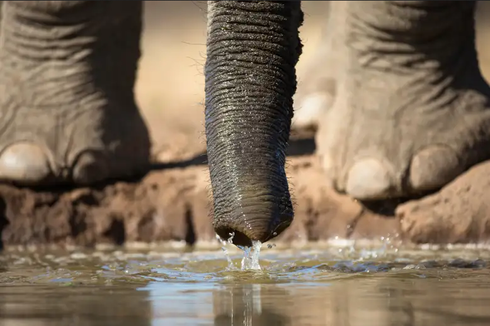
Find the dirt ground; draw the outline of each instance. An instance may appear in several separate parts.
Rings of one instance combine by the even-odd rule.
[[[205,59],[206,3],[197,1],[155,1],[145,3],[145,26],[142,42],[143,56],[140,62],[136,92],[139,105],[150,128],[153,141],[153,154],[156,163],[153,171],[139,181],[121,182],[100,187],[53,191],[36,191],[0,185],[0,246],[66,244],[90,246],[103,243],[120,244],[131,242],[157,242],[171,240],[183,240],[189,243],[212,240],[215,236],[211,226],[209,184],[205,154],[204,119],[204,77],[202,71]],[[402,228],[399,220],[393,217],[393,207],[376,208],[377,214],[346,197],[336,195],[322,184],[323,176],[316,156],[313,135],[294,136],[289,153],[288,169],[296,207],[296,219],[292,226],[276,241],[319,240],[335,237],[355,239],[387,236],[419,242],[431,240]],[[326,2],[302,2],[306,20],[301,30],[304,52],[298,65],[299,82],[306,78],[304,68],[320,39],[322,18],[326,10]],[[489,4],[478,10],[478,43],[481,65],[487,80],[490,73],[490,48],[485,40],[490,36],[490,30],[482,18]],[[438,235],[437,241],[465,242],[483,240],[488,234],[482,233],[471,239],[465,234],[454,237],[454,230]]]

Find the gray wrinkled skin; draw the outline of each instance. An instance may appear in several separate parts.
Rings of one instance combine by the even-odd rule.
[[[205,122],[209,163],[214,199],[214,228],[221,237],[227,239],[233,234],[234,243],[250,245],[249,239],[266,241],[286,228],[292,222],[293,212],[285,170],[285,154],[293,112],[292,97],[296,88],[295,66],[301,51],[298,29],[303,20],[299,2],[274,3],[270,2],[237,2],[218,1],[210,3],[208,10],[207,60],[205,69],[206,85],[206,118]]]
[[[146,172],[148,165],[150,144],[148,132],[134,100],[133,90],[140,51],[139,46],[141,28],[142,2],[83,1],[6,1],[3,4],[0,37],[0,163],[0,180],[19,184],[35,186],[57,185],[65,183],[90,184],[112,178],[125,178]]]
[[[311,64],[306,85],[296,96],[295,109],[318,113],[316,143],[327,177],[324,183],[356,199],[369,201],[413,197],[437,191],[472,166],[490,157],[490,130],[489,89],[480,72],[476,55],[474,19],[475,2],[467,1],[446,2],[442,1],[347,1],[331,3],[322,43]],[[289,194],[284,169],[284,151],[291,115],[290,97],[295,89],[286,86],[293,81],[295,59],[290,60],[298,41],[292,33],[297,31],[299,6],[281,3],[268,4],[257,14],[258,5],[251,2],[213,2],[209,9],[208,54],[206,69],[206,126],[215,215],[215,228],[221,236],[227,238],[234,231],[240,235],[239,243],[248,240],[267,240],[281,222],[289,224],[292,212],[282,209],[289,206]],[[289,27],[275,27],[269,11],[273,6],[289,8],[277,13]]]
[[[323,43],[315,57],[310,80],[316,85],[298,92],[294,107],[317,105],[317,146],[327,177],[325,183],[354,198],[362,200],[383,200],[388,198],[413,197],[438,190],[476,164],[490,158],[490,133],[489,88],[479,70],[475,47],[474,12],[476,3],[468,1],[381,1],[359,2],[331,2]],[[133,90],[139,55],[142,3],[137,1],[7,1],[3,5],[0,39],[0,181],[33,186],[68,184],[81,185],[129,177],[146,172],[149,166],[150,137],[134,100]],[[214,206],[214,228],[220,236],[228,239],[232,233],[236,244],[250,245],[251,240],[267,241],[282,232],[293,220],[293,211],[285,169],[285,155],[293,114],[293,97],[296,91],[296,64],[301,53],[298,29],[304,19],[299,2],[211,1],[208,7],[207,59],[205,68],[206,86],[206,133]],[[319,66],[331,67],[326,75],[316,75]]]
[[[467,1],[445,2],[417,1],[403,2],[385,2],[331,3],[331,16],[338,12],[346,17],[343,33],[343,47],[339,48],[344,59],[339,63],[341,70],[336,76],[336,90],[335,101],[319,122],[317,137],[318,150],[323,159],[323,164],[332,186],[356,199],[369,200],[414,196],[439,189],[477,163],[490,158],[490,114],[488,103],[490,90],[479,69],[475,45],[474,2]]]

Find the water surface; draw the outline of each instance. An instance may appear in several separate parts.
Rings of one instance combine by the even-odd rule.
[[[0,255],[0,326],[77,325],[132,325],[247,325],[322,325],[349,326],[426,325],[430,326],[455,325],[490,325],[490,250],[470,248],[444,250],[365,250],[349,248],[313,248],[307,249],[287,249],[263,248],[260,257],[261,270],[240,270],[242,254],[236,250],[230,253],[234,266],[230,267],[223,251],[184,252],[180,250],[166,251],[138,251],[6,252]]]

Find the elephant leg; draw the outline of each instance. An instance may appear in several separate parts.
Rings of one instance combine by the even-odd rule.
[[[292,113],[292,97],[296,89],[295,65],[301,52],[298,30],[303,18],[299,2],[247,1],[209,1],[208,9],[207,58],[205,68],[205,123],[208,157],[214,204],[214,228],[219,236],[227,240],[233,234],[233,242],[238,245],[250,245],[252,240],[266,241],[276,236],[292,222],[293,212],[285,169],[285,151],[289,135]]]
[[[464,1],[453,2],[435,1],[378,1],[356,2],[331,2],[331,15],[339,14],[345,17],[345,29],[342,73],[338,75],[335,101],[320,122],[317,137],[318,150],[330,182],[335,189],[359,200],[374,200],[398,197],[408,197],[436,191],[463,173],[472,166],[490,158],[490,90],[479,69],[475,44],[474,2]]]
[[[308,61],[302,77],[298,79],[298,89],[294,96],[294,116],[292,122],[292,129],[300,129],[317,128],[319,121],[332,105],[335,98],[337,87],[337,76],[345,64],[342,63],[345,51],[345,41],[346,23],[345,10],[335,10],[335,14],[331,14],[331,7],[336,7],[344,5],[335,1],[323,2],[324,5],[328,5],[326,21],[322,27],[322,32],[320,42],[311,58]]]
[[[0,180],[23,185],[40,186],[63,184],[90,184],[108,179],[129,177],[147,171],[150,143],[147,129],[135,103],[133,90],[138,60],[140,55],[139,43],[141,31],[142,3],[135,1],[124,2],[102,1],[5,1],[3,8],[0,36]]]

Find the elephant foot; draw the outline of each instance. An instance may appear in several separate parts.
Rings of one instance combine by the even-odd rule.
[[[414,243],[460,243],[488,241],[490,237],[490,194],[488,190],[490,186],[490,161],[486,161],[475,166],[444,187],[438,192],[419,200],[409,201],[397,207],[396,213],[400,220],[402,234]]]
[[[5,130],[0,141],[0,181],[25,186],[46,186],[66,184],[88,185],[110,179],[126,178],[145,173],[149,166],[149,150],[150,146],[147,129],[138,113],[124,116],[120,113],[121,107],[111,111],[104,107],[90,106],[86,113],[65,121],[51,111],[37,111],[31,114],[32,108],[19,108],[14,118],[10,121],[3,121]],[[38,117],[34,120],[26,119],[26,115]],[[71,111],[67,107],[64,112]]]
[[[436,191],[463,173],[472,166],[490,158],[490,89],[480,73],[474,45],[473,21],[473,4],[441,3],[439,7],[393,2],[373,2],[357,3],[347,2],[342,9],[347,12],[344,63],[343,71],[337,78],[338,86],[334,103],[319,123],[317,138],[318,151],[332,186],[338,191],[360,200],[381,200],[391,198],[415,197]],[[460,34],[457,26],[446,17],[453,17],[466,27]],[[390,37],[381,36],[393,32]],[[443,25],[434,25],[435,20]],[[386,21],[377,17],[387,17]]]
[[[50,2],[6,2],[3,7],[0,40],[3,45],[0,52],[0,181],[29,186],[45,186],[61,184],[87,185],[109,179],[130,177],[148,170],[150,144],[148,131],[135,103],[133,89],[137,62],[139,55],[139,39],[141,27],[141,4],[137,2],[122,5],[102,2],[80,2],[60,1],[54,5]]]

